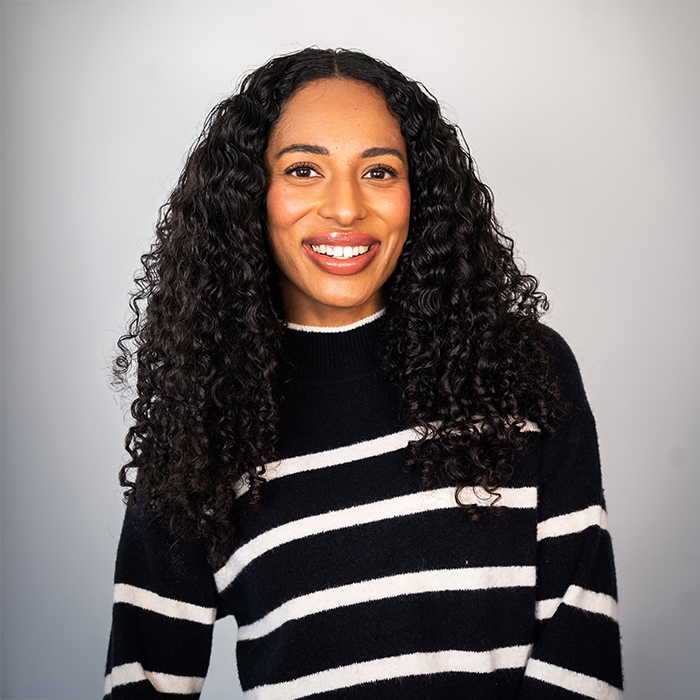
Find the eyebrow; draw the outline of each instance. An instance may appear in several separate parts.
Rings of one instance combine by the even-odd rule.
[[[308,153],[314,155],[321,155],[325,156],[329,155],[328,149],[322,146],[310,144],[304,144],[300,143],[298,144],[293,144],[283,149],[276,154],[275,159],[276,160],[287,153],[298,152]]]
[[[296,143],[284,148],[275,155],[275,161],[287,153],[298,152],[326,156],[331,155],[327,147],[311,144]],[[365,150],[360,155],[361,158],[372,158],[389,155],[396,157],[405,164],[405,159],[402,153],[398,149],[387,147],[374,147]]]
[[[361,155],[362,158],[373,158],[388,155],[395,156],[405,164],[405,159],[402,153],[396,149],[388,147],[375,147],[365,150]]]

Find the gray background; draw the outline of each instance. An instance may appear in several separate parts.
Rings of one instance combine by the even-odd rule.
[[[611,525],[617,552],[628,699],[697,699],[700,677],[698,520],[699,444],[698,212],[699,170],[698,32],[700,3],[680,0],[396,0],[225,2],[221,0],[1,1],[2,57],[2,699],[72,700],[100,697],[109,622],[113,559],[122,515],[116,472],[122,460],[123,408],[108,387],[109,358],[125,319],[127,291],[157,214],[210,107],[233,89],[240,75],[273,55],[308,45],[360,47],[426,83],[461,127],[496,197],[501,219],[554,305],[548,322],[566,336],[578,357],[598,424]],[[232,623],[218,624],[213,665],[204,698],[236,698]]]

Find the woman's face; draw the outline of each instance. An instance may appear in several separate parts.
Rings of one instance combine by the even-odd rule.
[[[353,323],[383,308],[382,287],[393,271],[407,237],[410,217],[410,195],[406,147],[397,120],[389,113],[383,94],[367,84],[348,79],[325,79],[306,85],[289,99],[273,129],[265,155],[268,176],[267,209],[270,246],[279,269],[283,305],[287,320],[299,324],[334,326]]]

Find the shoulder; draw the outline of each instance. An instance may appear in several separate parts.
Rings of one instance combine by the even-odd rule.
[[[570,347],[561,335],[548,326],[540,325],[543,342],[549,361],[549,372],[559,386],[562,397],[571,410],[582,409],[590,411],[578,363]]]
[[[596,423],[587,399],[577,361],[571,349],[561,336],[550,328],[542,326],[544,343],[548,354],[550,376],[555,380],[564,403],[564,410],[554,432],[545,435],[540,444],[539,481],[540,496],[539,501],[540,519],[544,520],[572,513],[585,513],[604,518],[601,514],[605,509]]]
[[[549,357],[552,371],[559,377],[576,383],[580,383],[580,374],[575,356],[569,345],[559,333],[548,326],[541,324],[540,327],[544,345]]]

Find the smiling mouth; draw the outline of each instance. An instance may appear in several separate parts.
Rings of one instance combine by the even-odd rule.
[[[310,245],[311,249],[318,254],[327,256],[337,260],[348,260],[366,254],[371,247],[366,245],[354,246],[334,246],[322,244],[320,245]]]

